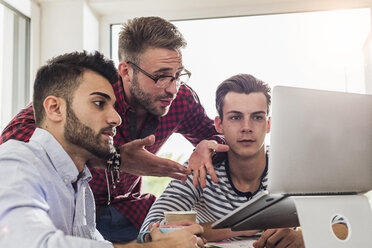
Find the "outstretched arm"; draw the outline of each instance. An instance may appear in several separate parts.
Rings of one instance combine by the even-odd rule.
[[[174,161],[167,159],[161,158],[151,153],[144,148],[146,146],[151,146],[155,141],[155,135],[151,135],[143,139],[139,139],[129,142],[125,144],[120,147],[120,155],[121,161],[120,170],[129,173],[133,175],[142,176],[148,176],[169,177],[183,181],[185,181],[189,173],[185,167],[178,163]],[[92,159],[88,161],[88,166],[96,168],[106,169],[106,161],[101,159]]]
[[[144,147],[153,145],[155,141],[155,135],[151,135],[143,139],[139,139],[125,144],[120,147],[120,151],[122,164],[121,168],[125,172],[140,176],[158,176],[160,177],[165,176],[185,181],[187,176],[187,170],[180,164],[174,161],[167,159],[161,158],[147,151]]]

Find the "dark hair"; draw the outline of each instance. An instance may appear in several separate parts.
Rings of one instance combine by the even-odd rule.
[[[90,54],[85,51],[81,52],[67,53],[53,58],[38,70],[34,84],[33,103],[36,125],[40,126],[44,118],[45,114],[43,103],[46,98],[51,95],[63,98],[68,102],[71,102],[71,98],[73,93],[80,84],[84,72],[88,70],[94,71],[104,77],[113,85],[118,79],[117,71],[112,61],[106,58],[100,53],[96,51],[96,52]]]
[[[134,63],[139,63],[139,55],[145,51],[149,47],[163,48],[171,50],[177,50],[186,47],[187,43],[175,25],[164,19],[159,17],[141,17],[130,20],[125,24],[123,26],[119,36],[119,46],[118,53],[120,61],[130,61]]]
[[[239,74],[229,78],[221,83],[218,87],[216,93],[216,108],[221,119],[223,118],[223,111],[222,111],[224,103],[224,99],[227,93],[232,92],[243,93],[247,94],[260,92],[264,94],[266,98],[267,106],[267,113],[269,113],[271,101],[270,91],[271,91],[270,87],[267,84],[251,75],[247,74]]]

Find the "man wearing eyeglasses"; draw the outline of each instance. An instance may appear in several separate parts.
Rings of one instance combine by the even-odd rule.
[[[192,74],[183,67],[181,49],[187,45],[182,35],[173,24],[159,17],[145,17],[132,19],[124,25],[119,37],[119,55],[120,63],[118,69],[120,79],[113,87],[117,102],[116,109],[122,119],[122,123],[117,129],[117,134],[115,138],[115,146],[120,147],[121,167],[122,171],[105,169],[105,161],[89,161],[93,178],[90,182],[95,198],[97,213],[97,228],[106,239],[115,242],[125,242],[136,239],[140,227],[155,197],[149,194],[141,194],[141,175],[168,176],[185,181],[190,170],[173,161],[160,158],[154,155],[174,132],[180,133],[196,147],[190,159],[190,168],[194,168],[194,184],[198,183],[197,179],[200,174],[200,184],[205,186],[206,170],[212,176],[213,180],[217,182],[210,156],[213,150],[220,151],[226,151],[227,147],[216,143],[210,140],[222,142],[214,128],[213,121],[208,118],[195,92],[186,83]],[[3,132],[0,143],[10,139],[28,141],[35,128],[32,105],[30,105],[16,116]],[[118,159],[114,159],[110,162],[118,162]]]

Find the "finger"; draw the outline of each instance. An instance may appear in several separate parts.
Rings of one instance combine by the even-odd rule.
[[[183,174],[177,173],[171,173],[167,175],[168,177],[181,181],[182,185],[183,184],[186,182],[187,178],[187,176]],[[162,177],[161,175],[160,177]]]
[[[154,240],[159,239],[162,234],[159,229],[158,227],[154,228],[153,228],[150,233],[151,239]]]
[[[148,231],[149,229],[150,231],[154,229],[154,228],[158,228],[160,224],[159,222],[152,222],[154,223],[150,223],[148,227]]]
[[[224,144],[217,144],[213,147],[216,147],[213,149],[217,152],[227,152],[229,150],[229,146]]]
[[[257,241],[253,244],[255,248],[264,248],[266,244],[268,238],[273,234],[275,229],[268,229],[270,230],[266,230]]]
[[[187,169],[179,163],[169,159],[161,158],[155,155],[151,154],[154,158],[154,162],[158,165],[157,172],[162,175],[165,174],[175,172],[177,172],[185,174],[187,173]],[[160,172],[159,170],[160,168]]]
[[[270,229],[274,231],[273,232],[271,236],[267,239],[266,243],[266,247],[268,248],[272,248],[276,247],[276,245],[289,233],[285,230],[281,229]]]
[[[183,221],[178,221],[172,222],[172,224],[163,225],[162,227],[178,226],[190,226],[196,224],[196,222],[189,220],[181,220]]]
[[[214,183],[218,183],[218,178],[216,174],[211,160],[209,160],[206,164],[206,168],[208,171],[209,175],[210,175],[212,180]]]
[[[137,139],[132,141],[126,144],[129,145],[130,143],[130,146],[139,147],[150,146],[154,144],[155,140],[155,136],[154,135],[150,135],[142,139]],[[121,147],[123,147],[122,145]]]
[[[203,248],[205,243],[204,242],[202,238],[198,237],[195,238],[197,238],[197,242],[196,243],[197,247]]]
[[[279,231],[277,231],[273,237],[274,238],[278,239],[276,240],[274,240],[276,248],[284,248],[294,244],[297,246],[297,241],[298,243],[299,239],[297,239],[297,231],[287,228],[283,228],[285,229],[279,229]]]
[[[214,149],[216,148],[218,143],[216,142],[218,141],[212,140],[208,140],[207,143],[208,141],[207,145],[208,149],[212,150],[216,150]]]
[[[201,225],[197,224],[192,224],[194,225],[191,225],[187,227],[186,226],[183,230],[187,231],[195,235],[202,234],[204,231]]]
[[[205,167],[201,167],[199,170],[199,174],[200,184],[202,188],[205,188],[206,186],[206,171]]]
[[[284,248],[289,247],[292,242],[291,240],[286,238],[282,238],[282,239],[275,243],[275,248]]]
[[[196,187],[198,187],[198,182],[199,174],[199,170],[194,170],[193,173],[193,185]]]

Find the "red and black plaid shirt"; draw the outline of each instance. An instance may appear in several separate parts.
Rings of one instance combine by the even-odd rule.
[[[195,92],[189,87],[185,85],[181,86],[177,95],[171,106],[167,115],[163,117],[156,117],[148,114],[144,128],[139,132],[136,131],[136,123],[135,112],[127,103],[124,96],[124,90],[120,79],[113,87],[117,100],[116,109],[122,119],[122,123],[117,129],[117,133],[115,139],[115,144],[120,145],[138,138],[144,138],[150,134],[154,134],[156,138],[155,145],[146,148],[149,152],[156,153],[169,137],[172,133],[176,132],[181,134],[195,146],[201,141],[205,139],[219,139],[212,120],[208,118]],[[140,227],[148,211],[155,199],[154,195],[148,194],[141,194],[141,177],[122,172],[120,181],[114,189],[110,179],[109,185],[111,193],[111,205],[126,216],[136,227]],[[15,139],[28,142],[36,127],[34,121],[33,108],[31,103],[26,108],[20,111],[13,119],[4,130],[0,139],[0,144],[9,139]],[[93,179],[89,182],[95,197],[97,212],[102,206],[106,206],[108,201],[108,192],[105,174],[105,170],[92,168],[91,171]],[[136,136],[138,132],[140,136]]]

